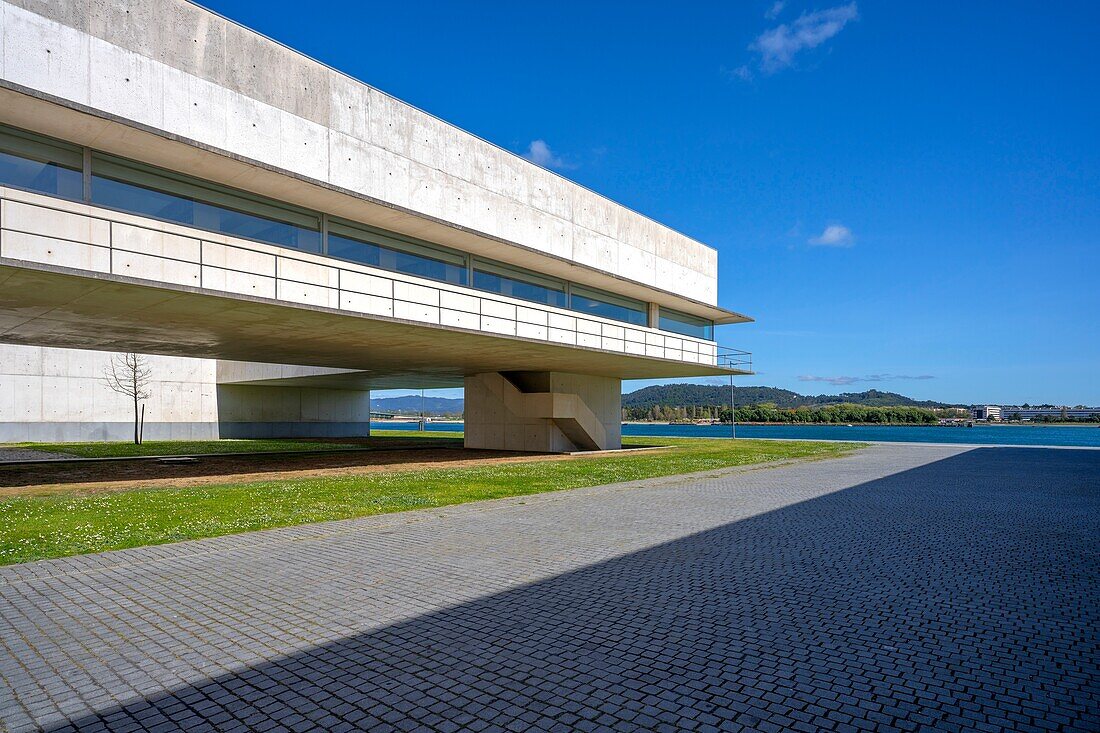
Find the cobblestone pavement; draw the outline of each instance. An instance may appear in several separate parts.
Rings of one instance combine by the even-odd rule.
[[[709,731],[1099,730],[1100,451],[879,445],[845,458],[756,470],[732,470],[139,549],[0,569],[0,726],[11,730],[266,731],[270,730]]]

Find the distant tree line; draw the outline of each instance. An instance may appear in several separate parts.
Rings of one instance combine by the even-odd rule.
[[[737,402],[747,405],[771,404],[781,408],[790,408],[845,404],[854,404],[883,407],[908,406],[932,409],[957,406],[933,401],[918,401],[903,395],[871,389],[863,392],[847,393],[836,395],[802,395],[792,391],[772,387],[739,385],[736,389]],[[629,408],[667,406],[682,407],[710,407],[729,404],[730,387],[725,385],[682,384],[650,385],[622,396],[622,405]]]
[[[842,423],[907,424],[934,424],[942,417],[957,417],[953,410],[951,415],[939,414],[943,411],[917,407],[899,406],[872,406],[844,403],[819,406],[803,406],[791,408],[783,408],[771,403],[737,406],[736,417],[737,422],[787,423]],[[729,423],[731,413],[729,405],[690,406],[653,405],[646,407],[623,407],[623,420],[664,422],[710,420]]]

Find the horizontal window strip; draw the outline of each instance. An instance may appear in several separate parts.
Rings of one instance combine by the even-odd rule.
[[[467,270],[464,264],[445,261],[406,250],[399,250],[334,234],[330,229],[327,244],[327,254],[330,256],[392,271],[460,285],[467,285]]]
[[[80,148],[60,142],[55,142],[14,129],[0,126],[0,183],[13,187],[73,200],[81,200],[83,196],[83,154]]]
[[[665,331],[706,340],[712,340],[714,326],[713,322],[698,317],[668,309],[660,308],[659,313],[659,329]]]
[[[535,303],[648,328],[647,304],[627,297],[571,283],[503,263],[481,260],[468,254],[357,223],[330,217],[322,228],[323,214],[190,176],[94,151],[85,157],[85,148],[0,124],[0,185],[87,203],[237,237],[354,262],[399,273],[477,289]],[[662,309],[658,326],[662,330],[708,340],[713,338],[712,322]],[[85,177],[91,185],[85,190]]]

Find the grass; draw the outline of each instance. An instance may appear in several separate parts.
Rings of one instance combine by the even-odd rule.
[[[488,464],[481,466],[381,472],[351,476],[331,476],[182,488],[151,488],[105,493],[27,496],[0,500],[0,565],[308,523],[459,504],[472,501],[523,495],[779,460],[828,458],[850,451],[860,444],[835,442],[681,439],[660,439],[660,444],[673,446],[668,450],[572,459]],[[629,444],[644,445],[648,442],[635,439]]]
[[[139,445],[129,442],[43,443],[22,443],[4,444],[3,447],[23,448],[64,454],[82,458],[93,458],[217,454],[246,452],[327,450],[358,447],[353,445],[293,440],[273,440],[224,439],[220,440],[169,440],[145,441]]]
[[[433,431],[399,430],[371,429],[371,437],[398,437],[407,438],[411,437],[437,439],[435,438],[454,439],[459,439],[463,438],[463,431]]]

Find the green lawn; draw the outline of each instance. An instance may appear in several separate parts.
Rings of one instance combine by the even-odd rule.
[[[22,443],[4,444],[4,447],[24,448],[65,454],[82,458],[188,455],[257,452],[327,450],[359,447],[354,445],[292,440],[242,440],[223,439],[219,440],[169,440],[145,441],[139,445],[129,442],[44,443]]]
[[[109,493],[27,496],[0,500],[0,565],[307,523],[458,504],[471,501],[522,495],[786,459],[832,457],[859,447],[859,443],[780,441],[628,438],[627,444],[673,445],[670,450],[553,461],[529,461],[464,468],[449,468],[209,486],[184,489],[139,489]]]
[[[437,439],[435,438],[455,439],[459,439],[463,438],[463,431],[428,431],[406,430],[395,430],[377,429],[371,428],[371,437],[399,437],[406,438],[411,437]]]

